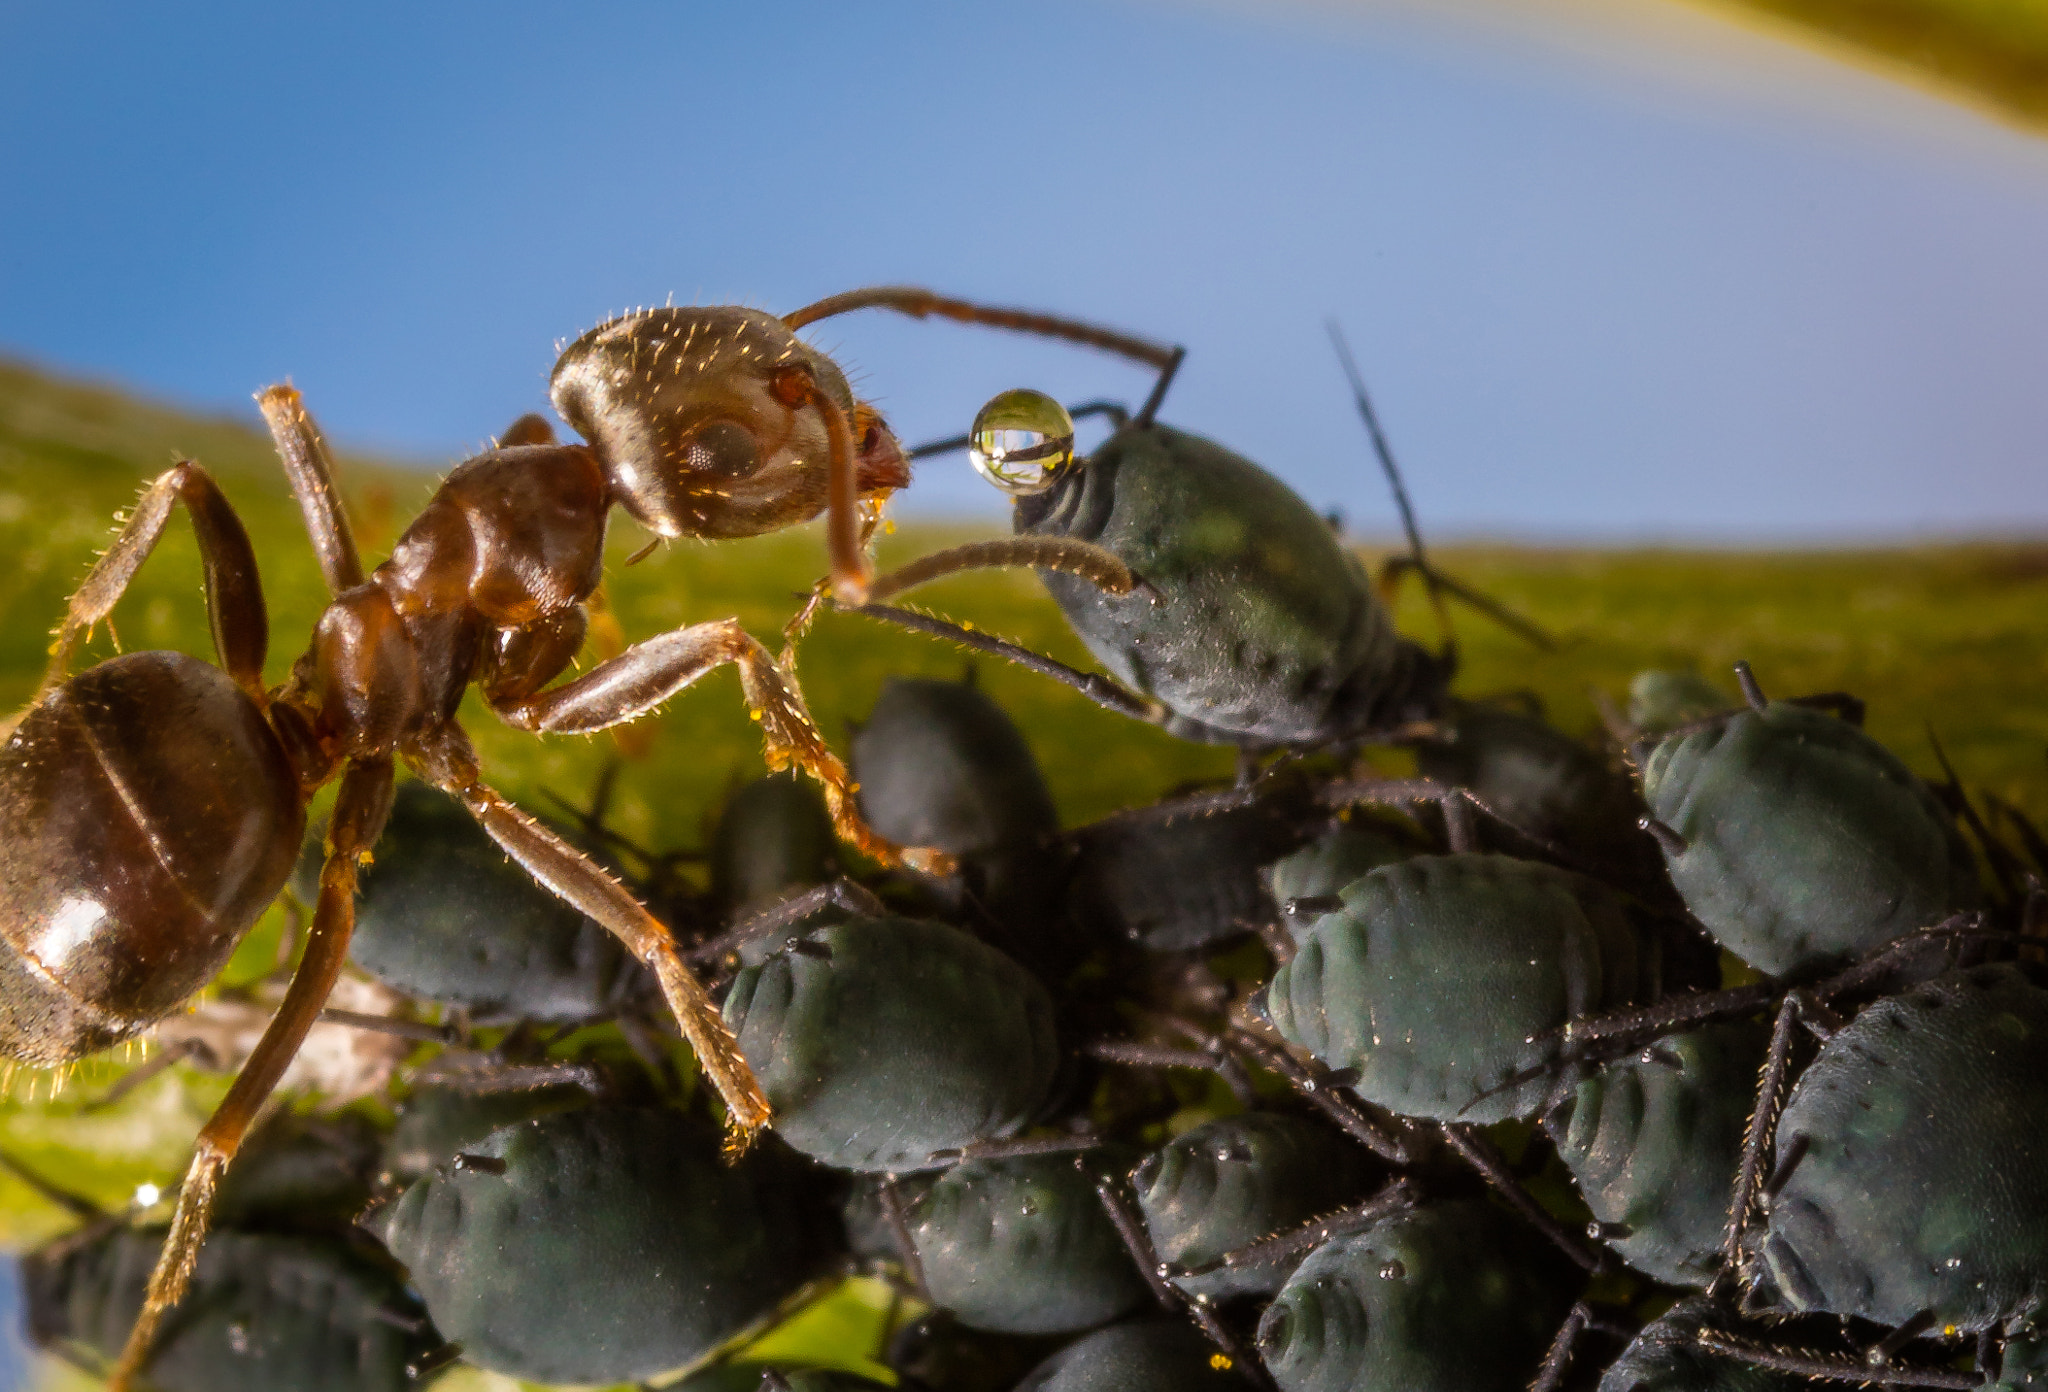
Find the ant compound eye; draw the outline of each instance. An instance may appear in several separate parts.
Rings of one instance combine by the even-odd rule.
[[[1031,495],[1049,488],[1057,475],[1074,458],[1074,425],[1066,409],[1050,396],[1032,389],[1014,389],[992,398],[975,417],[970,436],[970,456],[978,473],[1011,495]]]
[[[758,445],[752,433],[743,426],[733,421],[715,420],[699,426],[685,435],[683,467],[692,474],[734,479],[750,476],[761,464]]]

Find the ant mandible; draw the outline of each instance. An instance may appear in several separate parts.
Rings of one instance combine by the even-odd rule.
[[[1138,582],[1118,561],[1081,543],[1022,538],[943,551],[892,577],[871,578],[860,509],[910,481],[903,452],[879,415],[854,397],[842,371],[794,332],[827,316],[872,306],[1069,338],[1170,370],[1180,353],[1090,325],[889,286],[832,297],[784,318],[742,308],[667,308],[620,316],[582,335],[558,359],[551,400],[587,443],[561,444],[540,416],[523,416],[491,450],[456,466],[376,571],[365,577],[320,432],[289,385],[258,394],[333,598],[282,686],[264,685],[268,619],[247,531],[207,471],[184,460],[155,480],[67,606],[45,677],[25,712],[0,728],[0,1053],[33,1063],[65,1063],[143,1032],[203,987],[287,881],[313,791],[339,778],[307,946],[277,1014],[199,1137],[145,1301],[110,1384],[123,1389],[143,1366],[157,1325],[188,1284],[222,1173],[322,1007],[347,955],[358,866],[377,842],[392,801],[395,758],[460,800],[511,858],[646,961],[725,1108],[735,1150],[771,1119],[768,1105],[711,998],[686,967],[670,931],[610,875],[488,786],[455,711],[472,682],[499,718],[534,733],[591,733],[639,717],[718,665],[736,665],[774,767],[797,765],[822,782],[838,834],[880,861],[943,872],[949,858],[888,843],[860,819],[847,773],[809,716],[792,672],[731,619],[688,626],[647,640],[555,687],[582,645],[614,503],[661,538],[758,536],[828,512],[831,595],[850,605],[967,566],[1021,564],[1075,571],[1122,593]],[[197,533],[218,668],[175,652],[131,652],[70,676],[71,660],[147,558],[180,503]]]

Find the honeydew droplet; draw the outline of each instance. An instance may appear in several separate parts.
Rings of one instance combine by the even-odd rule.
[[[1031,389],[1017,389],[994,396],[977,414],[970,433],[970,456],[977,472],[1004,491],[1017,496],[1036,494],[1051,486],[1058,472],[1072,462],[1074,455],[1074,423],[1064,407],[1050,396]]]

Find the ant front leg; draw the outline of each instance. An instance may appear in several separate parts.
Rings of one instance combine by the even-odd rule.
[[[354,925],[354,900],[359,863],[380,835],[392,801],[392,766],[388,758],[352,764],[343,777],[329,829],[318,900],[304,955],[273,1020],[200,1135],[180,1190],[169,1234],[147,1285],[144,1304],[109,1383],[110,1392],[125,1392],[147,1361],[158,1326],[189,1284],[208,1226],[219,1180],[319,1014],[344,964]]]
[[[117,536],[70,599],[66,615],[56,631],[49,666],[31,704],[39,702],[65,683],[75,652],[96,625],[106,619],[163,534],[174,504],[182,503],[190,516],[199,545],[215,648],[228,675],[264,709],[268,703],[262,673],[268,642],[267,616],[255,557],[245,528],[211,476],[197,463],[184,459],[154,480],[146,489]]]
[[[904,865],[935,876],[952,873],[953,859],[941,851],[900,847],[873,831],[859,813],[849,772],[827,745],[806,707],[793,673],[778,665],[764,647],[731,618],[671,631],[637,644],[572,681],[539,693],[526,694],[516,671],[485,683],[485,700],[502,719],[518,728],[547,733],[592,733],[628,722],[650,711],[705,674],[727,663],[738,667],[750,712],[762,723],[768,765],[775,770],[795,764],[820,782],[838,835],[886,866]]]
[[[684,962],[672,933],[611,875],[483,783],[472,746],[459,725],[451,722],[407,752],[420,774],[460,800],[494,841],[540,884],[615,935],[654,972],[662,992],[706,1074],[727,1105],[730,1151],[738,1153],[770,1119],[770,1107],[716,1003]]]

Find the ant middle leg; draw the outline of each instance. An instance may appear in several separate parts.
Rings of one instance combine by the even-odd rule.
[[[330,594],[338,595],[364,582],[362,565],[343,504],[335,488],[333,458],[324,436],[305,408],[299,391],[288,385],[274,385],[255,397],[272,435],[282,463],[300,507]]]
[[[482,782],[480,769],[466,733],[451,721],[407,751],[407,758],[426,779],[460,800],[492,839],[538,883],[618,937],[637,958],[649,966],[696,1057],[727,1106],[730,1150],[740,1152],[770,1119],[770,1106],[715,1002],[686,965],[671,931],[606,871]]]
[[[224,670],[262,708],[268,705],[262,672],[268,644],[267,616],[255,557],[245,528],[213,478],[197,463],[184,459],[155,479],[146,489],[117,536],[70,598],[66,615],[55,632],[48,669],[30,704],[38,703],[65,683],[78,648],[96,625],[106,619],[163,534],[174,504],[184,504],[199,544],[214,645]]]
[[[577,678],[547,690],[527,695],[515,681],[485,685],[485,700],[500,717],[517,728],[546,733],[592,733],[626,723],[650,711],[705,674],[728,663],[738,667],[749,710],[761,724],[770,768],[799,767],[821,783],[837,834],[869,856],[889,866],[906,865],[931,874],[950,874],[952,858],[939,851],[901,847],[874,832],[859,814],[849,771],[826,743],[807,708],[793,673],[783,668],[734,618],[692,625],[643,640]]]
[[[188,1286],[209,1223],[218,1182],[324,1006],[345,961],[354,925],[354,900],[359,864],[381,832],[392,801],[393,769],[387,758],[351,764],[343,777],[328,832],[317,905],[304,956],[273,1019],[200,1135],[180,1189],[169,1234],[147,1285],[144,1304],[109,1382],[110,1392],[125,1392],[148,1358],[157,1328]]]

